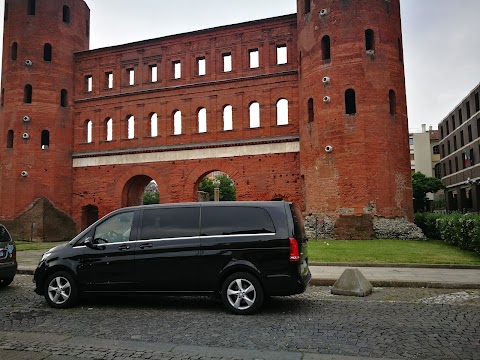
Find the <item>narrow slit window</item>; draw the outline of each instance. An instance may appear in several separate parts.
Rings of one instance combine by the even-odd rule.
[[[27,9],[27,15],[35,15],[36,5],[36,1],[34,0],[28,0]]]
[[[173,115],[174,129],[174,135],[181,135],[182,133],[182,115],[181,111],[177,110],[176,110]]]
[[[3,107],[4,105],[5,94],[5,90],[6,89],[2,88],[1,93],[0,106]]]
[[[403,62],[403,47],[402,42],[400,38],[399,37],[397,41],[398,53],[399,60],[402,64]]]
[[[5,3],[4,18],[4,22],[7,22],[8,18],[9,9],[8,8],[8,3]]]
[[[50,140],[49,131],[47,130],[43,130],[41,133],[41,149],[44,150],[48,149],[49,148]]]
[[[250,104],[249,109],[250,128],[259,128],[260,126],[260,106],[258,102],[254,102]]]
[[[68,93],[66,89],[62,89],[61,91],[60,98],[60,105],[63,107],[68,107]]]
[[[204,108],[200,108],[197,115],[198,119],[198,132],[201,133],[206,133],[207,131],[207,116],[206,109]]]
[[[477,93],[479,92],[475,93],[475,112],[479,112],[480,110],[480,102],[479,93]]]
[[[63,7],[63,22],[68,24],[69,22],[70,24],[70,10],[69,6],[65,5]]]
[[[223,110],[223,127],[224,131],[228,131],[233,130],[233,107],[230,105],[226,105]]]
[[[134,139],[135,137],[135,121],[134,116],[130,115],[127,119],[127,138],[130,139]]]
[[[473,136],[472,127],[470,124],[468,127],[468,141],[471,142],[473,141]]]
[[[310,98],[307,103],[308,117],[308,122],[310,122],[310,123],[314,121],[314,102],[313,98]]]
[[[464,132],[462,129],[460,132],[460,138],[461,146],[463,147],[465,144],[464,136]]]
[[[112,141],[113,139],[113,119],[111,118],[107,118],[105,121],[105,137],[106,141]]]
[[[24,103],[32,103],[33,88],[32,87],[30,84],[26,84],[24,88]]]
[[[259,66],[259,50],[257,49],[252,49],[250,50],[249,51],[250,67],[251,69],[255,68],[258,68]]]
[[[153,138],[158,136],[158,116],[156,113],[152,113],[150,117],[150,136]]]
[[[150,65],[150,74],[151,82],[154,83],[158,81],[158,66],[156,65]]]
[[[375,46],[374,31],[371,29],[367,29],[365,32],[365,41],[366,51],[373,51],[375,50]]]
[[[288,61],[287,56],[287,46],[285,45],[278,45],[276,49],[277,61],[277,63],[278,65],[287,64]]]
[[[7,148],[12,149],[14,145],[14,131],[12,130],[8,130],[7,137]]]
[[[322,52],[322,60],[326,62],[328,62],[331,60],[331,56],[330,37],[327,35],[326,35],[322,38],[321,42]]]
[[[84,81],[85,89],[86,92],[92,92],[93,88],[93,77],[90,75],[88,75],[84,77]]]
[[[223,71],[226,72],[231,72],[232,70],[232,57],[231,53],[226,53],[222,55],[223,59]]]
[[[18,50],[18,46],[17,42],[14,42],[11,47],[11,59],[12,61],[16,61],[17,60]]]
[[[466,103],[466,112],[467,120],[470,119],[471,115],[470,103],[468,100]]]
[[[113,80],[114,82],[113,72],[106,72],[105,75],[105,88],[110,89],[114,88],[113,87]]]
[[[456,127],[455,116],[456,115],[452,115],[451,119],[452,125],[452,131],[455,130]]]
[[[129,68],[128,70],[127,68],[128,83],[131,87],[132,86],[135,84],[135,72],[133,68]]]
[[[88,38],[90,34],[90,23],[89,19],[87,19],[85,24],[86,26],[85,33]]]
[[[305,4],[304,13],[306,15],[310,13],[311,11],[311,0],[305,0]]]
[[[462,109],[459,109],[458,113],[459,121],[460,126],[463,122],[463,116]]]
[[[356,98],[355,91],[352,89],[347,89],[345,93],[345,108],[346,114],[351,115],[355,115],[356,113]]]
[[[87,120],[85,123],[85,139],[86,143],[92,143],[93,139],[93,124],[91,120]]]
[[[174,79],[180,79],[182,75],[181,66],[181,62],[179,61],[174,61],[173,64],[173,75]]]
[[[205,57],[201,57],[197,58],[197,73],[199,76],[203,76],[206,75],[206,61]]]
[[[52,45],[48,43],[47,42],[44,46],[44,51],[43,60],[47,62],[51,62],[52,60]]]
[[[396,115],[397,111],[396,110],[396,95],[394,90],[390,90],[389,93],[390,112],[390,115]]]
[[[288,100],[284,99],[279,99],[276,105],[277,115],[277,125],[288,125],[289,121],[288,106]]]

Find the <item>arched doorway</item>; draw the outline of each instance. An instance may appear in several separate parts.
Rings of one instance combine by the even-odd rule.
[[[195,185],[197,194],[197,201],[236,201],[236,190],[235,183],[229,175],[220,171],[214,171],[202,175],[197,181]]]
[[[144,201],[144,197],[148,186],[152,183],[153,179],[146,175],[137,175],[128,180],[123,189],[122,196],[122,207],[143,205]]]

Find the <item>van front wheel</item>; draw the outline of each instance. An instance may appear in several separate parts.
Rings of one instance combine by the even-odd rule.
[[[221,293],[222,300],[227,309],[236,314],[245,315],[254,313],[255,311],[259,309],[263,302],[264,296],[262,287],[258,279],[249,273],[239,272],[231,275],[224,281]]]

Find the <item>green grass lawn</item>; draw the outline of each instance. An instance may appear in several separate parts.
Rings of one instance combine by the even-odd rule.
[[[64,242],[46,242],[42,243],[38,242],[20,241],[15,241],[17,251],[32,250],[49,250],[49,249],[61,244],[66,243]]]
[[[308,242],[309,261],[326,262],[350,262],[383,263],[415,263],[438,264],[475,264],[480,265],[480,255],[459,249],[442,241],[432,241],[382,240],[358,240],[354,241],[350,240],[320,240]]]

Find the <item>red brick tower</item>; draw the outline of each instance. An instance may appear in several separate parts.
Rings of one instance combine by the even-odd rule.
[[[57,232],[65,230],[65,237],[75,230],[75,224],[70,220],[72,183],[72,99],[74,92],[74,52],[89,49],[89,22],[90,10],[83,0],[52,0],[46,1],[24,0],[5,0],[5,14],[0,121],[0,221],[9,223],[19,238],[46,238],[54,224],[57,238],[61,238]]]
[[[297,0],[299,57],[300,63],[299,87],[301,176],[303,181],[305,211],[308,225],[320,236],[332,235],[338,238],[366,238],[395,226],[392,219],[413,219],[412,195],[408,148],[408,131],[402,46],[400,7],[399,0]]]

